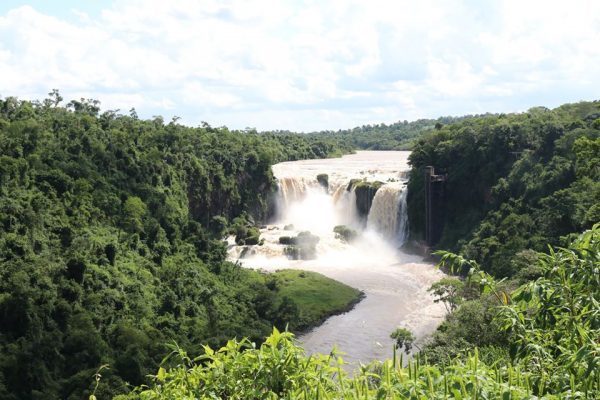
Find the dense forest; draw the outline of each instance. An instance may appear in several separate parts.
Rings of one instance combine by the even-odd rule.
[[[553,264],[547,261],[548,246],[569,246],[575,236],[600,221],[600,101],[564,105],[555,109],[535,108],[525,113],[489,115],[467,118],[453,124],[438,127],[419,138],[410,157],[412,165],[408,196],[409,217],[413,239],[422,239],[424,223],[424,166],[434,166],[437,174],[446,174],[444,201],[445,227],[437,249],[456,251],[465,257],[454,273],[465,278],[474,265],[500,281],[501,290],[523,300],[519,286],[545,278]],[[520,349],[514,347],[515,342],[498,315],[503,305],[494,295],[482,294],[468,280],[449,277],[432,286],[430,290],[451,312],[421,353],[431,362],[448,363],[456,357],[463,357],[474,349],[489,363],[514,360]],[[590,252],[587,267],[592,280],[571,289],[569,296],[583,296],[595,291],[591,307],[598,311],[598,279],[600,275],[599,249]],[[568,256],[580,251],[572,250],[561,258],[565,282],[578,273],[585,274]],[[537,334],[545,337],[567,333],[552,331],[552,324],[559,322],[547,313],[539,322],[548,332],[538,327]],[[597,319],[581,328],[596,343],[595,352],[597,357],[600,334]],[[549,290],[540,299],[560,308],[565,300],[560,293]],[[538,362],[543,363],[547,353],[541,353]],[[544,373],[568,374],[567,370]],[[528,307],[540,307],[533,301]],[[522,345],[534,347],[533,341]]]
[[[370,150],[410,150],[416,141],[422,134],[435,128],[467,117],[454,118],[456,117],[441,117],[437,119],[421,119],[414,121],[400,121],[390,124],[383,124],[365,125],[349,129],[312,132],[302,135],[312,140],[328,138],[333,140],[337,143],[344,143],[353,149]],[[275,131],[267,133],[277,135],[289,135],[293,132],[285,131]]]
[[[564,244],[561,237],[587,229],[600,220],[600,101],[564,105],[553,110],[541,107],[532,109],[525,113],[489,115],[470,118],[435,129],[418,140],[410,157],[412,167],[408,196],[409,218],[413,237],[422,239],[424,223],[424,166],[435,166],[436,173],[447,174],[445,193],[445,226],[439,248],[459,251],[466,256],[475,260],[495,276],[506,277],[519,273],[528,254],[521,251],[528,249],[544,251],[548,244],[557,245]]]
[[[132,109],[127,116],[114,111],[101,112],[96,100],[73,101],[62,107],[60,94],[56,90],[43,102],[20,101],[9,97],[0,102],[0,399],[70,398],[81,399],[99,365],[109,363],[98,392],[104,398],[127,391],[126,383],[141,385],[168,351],[166,344],[175,342],[194,354],[205,344],[219,345],[236,336],[260,341],[276,325],[283,329],[287,322],[298,320],[298,306],[288,298],[278,300],[278,285],[271,279],[225,261],[224,233],[235,233],[239,241],[250,240],[254,223],[266,217],[275,187],[270,165],[277,161],[335,156],[351,149],[332,138],[261,134],[210,127],[189,128],[158,118],[141,120]]]
[[[101,112],[98,101],[81,99],[64,104],[57,90],[41,103],[0,98],[0,398],[9,400],[53,398],[78,399],[91,394],[102,400],[118,395],[144,399],[207,398],[271,399],[320,398],[596,398],[600,393],[600,322],[598,289],[600,273],[600,220],[600,101],[570,104],[551,110],[539,107],[520,114],[495,114],[370,126],[343,131],[300,135],[288,132],[237,131],[203,125],[193,128],[157,117],[144,121],[132,109],[126,116],[116,111]],[[408,205],[412,239],[422,239],[425,166],[434,165],[438,173],[447,174],[444,233],[437,249],[461,253],[440,252],[441,264],[451,275],[429,289],[448,308],[449,316],[415,360],[404,366],[400,357],[366,366],[352,377],[343,372],[343,360],[335,353],[307,358],[284,329],[301,329],[321,320],[329,311],[320,309],[324,301],[304,298],[294,302],[294,281],[302,277],[305,285],[334,285],[298,271],[270,277],[226,261],[225,235],[233,234],[238,243],[259,244],[257,225],[269,217],[276,186],[270,166],[279,161],[339,156],[357,149],[404,149],[412,147]],[[409,332],[396,336],[399,351],[416,346]],[[359,295],[349,287],[334,286],[335,293],[347,292],[348,300]]]

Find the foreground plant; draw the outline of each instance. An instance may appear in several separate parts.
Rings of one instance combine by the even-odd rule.
[[[499,317],[514,344],[512,363],[501,360],[490,365],[481,361],[477,348],[465,359],[457,359],[446,366],[426,364],[418,357],[405,363],[394,352],[393,359],[362,366],[352,375],[345,373],[349,366],[335,350],[328,355],[307,355],[295,342],[292,333],[274,331],[259,348],[247,340],[232,340],[217,351],[205,346],[205,354],[192,360],[180,348],[175,348],[170,358],[177,359],[177,365],[169,369],[160,368],[151,387],[139,387],[130,394],[119,399],[364,399],[533,399],[595,399],[600,398],[599,350],[600,336],[600,292],[600,230],[597,226],[583,234],[567,249],[559,249],[539,259],[546,274],[538,280],[521,288],[509,299],[488,275],[477,270],[477,265],[449,255],[446,260],[470,267],[470,275],[501,301]]]

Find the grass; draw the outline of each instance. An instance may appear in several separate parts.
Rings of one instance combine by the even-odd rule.
[[[285,296],[292,300],[298,307],[300,316],[295,330],[306,330],[323,322],[327,317],[348,311],[363,298],[363,292],[318,273],[306,271],[288,269],[277,271],[271,275],[276,279],[279,288],[276,301],[281,302]]]

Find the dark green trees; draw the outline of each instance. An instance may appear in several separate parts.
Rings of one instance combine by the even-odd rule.
[[[197,353],[202,343],[218,345],[230,337],[243,335],[259,340],[271,329],[273,319],[284,320],[276,311],[266,314],[263,309],[277,308],[263,292],[271,292],[260,275],[225,262],[226,249],[222,239],[232,220],[241,215],[252,215],[257,221],[266,217],[274,183],[270,167],[275,161],[326,155],[338,151],[335,142],[228,130],[207,126],[191,128],[157,118],[145,120],[111,111],[101,112],[95,100],[72,101],[64,108],[57,90],[44,102],[20,101],[14,98],[0,99],[0,399],[83,398],[93,381],[92,375],[101,364],[108,364],[96,394],[101,399],[127,390],[126,384],[142,384],[168,350],[164,344],[174,341]],[[255,227],[244,241],[258,240]],[[309,150],[319,148],[318,155]]]
[[[600,110],[600,101],[565,105],[553,110],[535,108],[524,114],[492,115],[469,118],[441,127],[418,141],[410,157],[412,168],[408,194],[409,217],[412,236],[419,237],[424,226],[424,191],[423,168],[431,164],[440,173],[447,173],[445,206],[447,219],[439,248],[460,249],[467,256],[474,259],[498,276],[511,276],[516,273],[511,260],[518,252],[525,249],[544,250],[547,244],[559,244],[561,237],[588,228],[599,219],[600,180],[598,175],[600,132],[594,118]]]

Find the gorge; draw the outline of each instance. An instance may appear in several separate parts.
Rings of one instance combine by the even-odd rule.
[[[475,116],[437,127],[414,142],[410,155],[410,174],[406,174],[408,153],[388,152],[352,152],[344,134],[303,135],[283,132],[263,133],[205,126],[195,128],[109,112],[100,114],[94,102],[76,102],[63,108],[56,97],[35,103],[14,98],[0,99],[0,276],[0,398],[10,400],[50,398],[203,398],[302,398],[374,398],[404,398],[415,393],[424,398],[446,398],[450,388],[463,398],[598,398],[598,312],[598,272],[600,225],[600,101],[566,104],[555,109],[535,108],[525,113]],[[401,251],[409,222],[411,239],[427,240],[426,170],[433,165],[436,179],[443,176],[444,225],[435,247],[451,271],[460,265],[466,277],[447,277],[419,258]],[[407,328],[417,335],[419,355],[403,367],[388,335],[398,327]],[[426,289],[441,277],[433,291],[450,312],[429,297]],[[332,317],[310,332],[323,318],[348,309],[349,304],[357,304],[350,312]],[[347,362],[329,356],[335,344]],[[423,347],[421,340],[440,323]],[[280,332],[287,326],[301,337]],[[359,370],[355,362],[374,362]]]
[[[273,222],[261,228],[262,245],[237,246],[232,236],[229,240],[228,256],[230,260],[240,262],[244,267],[272,271],[290,268],[317,272],[363,291],[366,297],[349,312],[331,317],[320,326],[299,336],[299,340],[308,353],[329,353],[335,345],[345,354],[344,358],[351,362],[366,362],[387,357],[392,353],[393,342],[389,335],[398,325],[410,329],[420,341],[435,329],[444,317],[444,307],[435,303],[426,289],[443,274],[418,256],[405,253],[400,248],[407,238],[406,185],[409,152],[397,151],[359,151],[355,154],[332,159],[294,161],[274,164],[273,172],[278,181],[277,212]],[[305,249],[300,244],[300,252],[290,255],[289,239],[306,235],[307,231],[318,240],[312,252],[301,252]],[[342,231],[352,232],[343,236]]]

